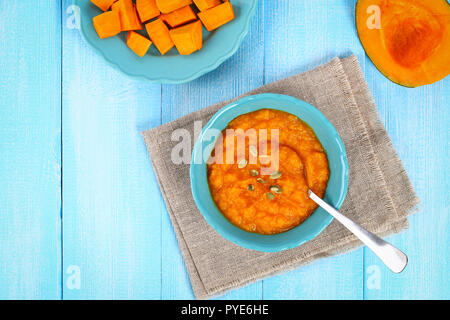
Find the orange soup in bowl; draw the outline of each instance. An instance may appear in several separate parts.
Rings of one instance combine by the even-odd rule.
[[[207,164],[208,182],[212,197],[217,207],[230,222],[244,230],[266,235],[282,233],[299,225],[313,213],[317,206],[307,195],[308,188],[321,197],[325,194],[330,173],[326,153],[314,132],[307,124],[294,115],[281,111],[270,109],[263,109],[239,116],[230,122],[216,143]]]

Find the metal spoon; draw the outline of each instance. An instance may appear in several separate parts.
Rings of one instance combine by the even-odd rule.
[[[368,231],[336,210],[310,190],[307,191],[310,198],[340,222],[363,242],[368,247],[376,254],[389,269],[395,273],[399,273],[404,270],[408,262],[407,256],[401,251],[389,243]]]

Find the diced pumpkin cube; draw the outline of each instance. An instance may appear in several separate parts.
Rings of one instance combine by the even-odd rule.
[[[173,28],[198,19],[197,18],[197,17],[193,10],[190,6],[185,6],[170,13],[161,15],[160,18],[168,24],[169,24],[169,26]]]
[[[157,6],[156,4],[156,0],[136,0],[136,6],[139,17],[141,22],[145,22],[156,17],[160,15],[160,11]]]
[[[99,8],[104,11],[107,11],[116,0],[90,0],[91,2]]]
[[[222,2],[219,0],[192,0],[200,11],[203,11],[216,6],[220,5]]]
[[[188,55],[202,48],[202,25],[200,21],[196,21],[187,25],[170,30],[170,35],[178,51],[182,55]]]
[[[111,7],[113,11],[118,11],[121,23],[121,30],[124,31],[137,30],[141,30],[142,28],[139,18],[137,14],[136,8],[132,0],[118,0]]]
[[[129,31],[127,35],[127,44],[130,49],[135,52],[138,56],[143,57],[147,52],[152,43],[150,40],[134,31]]]
[[[146,24],[145,26],[148,34],[151,40],[155,45],[161,54],[163,55],[169,51],[174,45],[169,33],[169,29],[162,20],[158,18],[156,20]]]
[[[162,13],[169,13],[180,8],[184,7],[184,6],[192,4],[192,0],[156,0],[156,3],[159,9]]]
[[[234,19],[235,17],[234,12],[232,6],[230,2],[225,2],[217,6],[209,9],[205,11],[199,12],[198,15],[205,27],[208,31],[212,31]]]
[[[102,39],[114,36],[120,33],[121,29],[120,20],[118,12],[111,11],[107,11],[93,18],[93,24],[98,36]]]

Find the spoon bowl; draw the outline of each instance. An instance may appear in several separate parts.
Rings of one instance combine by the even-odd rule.
[[[352,220],[342,214],[331,206],[310,190],[308,190],[309,197],[321,207],[341,223],[356,236],[379,257],[386,266],[394,273],[399,273],[403,271],[408,262],[407,256],[397,248],[374,234],[368,231]]]

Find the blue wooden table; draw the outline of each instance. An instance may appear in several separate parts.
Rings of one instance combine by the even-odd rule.
[[[264,84],[311,68],[336,56],[357,55],[386,127],[421,199],[419,211],[410,218],[410,230],[388,239],[408,254],[411,263],[401,275],[391,274],[369,250],[362,248],[348,254],[322,260],[288,273],[267,279],[225,294],[223,299],[450,299],[449,177],[450,77],[427,87],[408,89],[394,84],[383,77],[366,57],[357,37],[354,22],[355,0],[261,0],[249,33],[238,52],[215,71],[191,83],[180,85],[160,85],[131,79],[112,68],[83,41],[77,27],[78,10],[68,0],[2,0],[0,7],[0,299],[189,299],[193,297],[185,267],[140,132],[225,99],[229,99]]]

